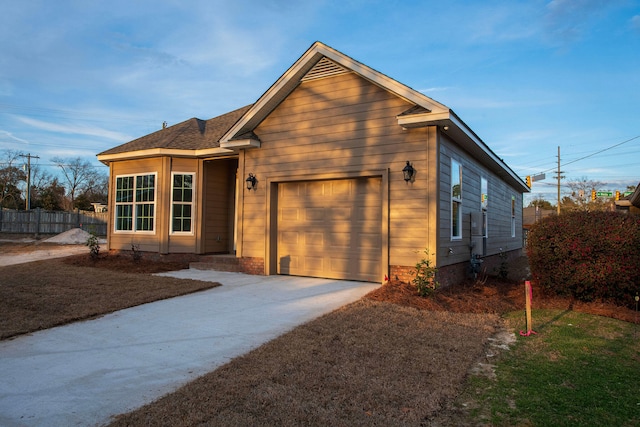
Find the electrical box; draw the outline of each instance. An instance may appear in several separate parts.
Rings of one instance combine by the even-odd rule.
[[[483,213],[480,211],[476,212],[471,212],[471,236],[483,236]]]

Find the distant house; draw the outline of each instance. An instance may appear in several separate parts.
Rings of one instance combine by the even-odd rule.
[[[522,248],[522,198],[528,187],[450,108],[317,41],[253,104],[209,120],[194,118],[100,153],[97,158],[110,167],[108,248],[129,250],[134,242],[141,250],[160,253],[233,254],[241,271],[267,275],[282,274],[381,282],[387,276],[410,280],[413,268],[426,248],[443,284],[458,281],[467,274],[472,253],[490,258],[504,251],[518,255]]]
[[[640,182],[632,194],[631,194],[621,198],[615,201],[615,206],[617,211],[620,211],[637,214],[640,214]]]
[[[553,215],[557,213],[557,211],[553,209],[546,209],[536,206],[533,207],[529,207],[523,208],[523,221],[524,243],[526,247],[526,243],[529,231],[532,225],[544,218]]]

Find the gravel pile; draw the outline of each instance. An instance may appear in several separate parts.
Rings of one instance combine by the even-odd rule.
[[[68,244],[85,244],[90,236],[91,234],[79,228],[72,229],[45,240],[45,242],[51,243]]]

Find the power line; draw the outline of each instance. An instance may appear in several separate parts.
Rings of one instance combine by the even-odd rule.
[[[640,134],[636,136],[631,138],[603,149],[587,155],[571,161],[564,163],[563,167],[577,162],[594,156],[622,145],[632,141],[640,138]],[[557,170],[555,167],[546,170],[540,173],[544,173]]]

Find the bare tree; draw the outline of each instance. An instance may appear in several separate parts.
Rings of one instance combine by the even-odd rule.
[[[79,157],[73,158],[63,158],[57,157],[52,159],[52,162],[58,166],[61,170],[67,187],[67,193],[70,199],[70,209],[74,208],[77,195],[81,193],[87,185],[96,181],[99,174],[90,162]]]
[[[591,211],[604,210],[608,208],[610,200],[604,200],[599,198],[595,200],[592,200],[592,191],[597,191],[602,188],[603,183],[599,181],[591,180],[586,177],[583,177],[573,181],[567,182],[567,186],[571,189],[571,195],[563,197],[562,208],[568,210],[576,210]]]
[[[26,181],[26,175],[22,169],[16,166],[20,153],[12,150],[4,150],[0,156],[0,206],[18,209],[22,204],[23,199],[22,192],[18,187],[19,181]]]

